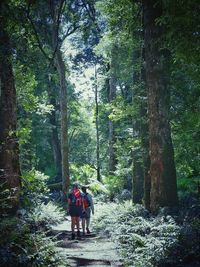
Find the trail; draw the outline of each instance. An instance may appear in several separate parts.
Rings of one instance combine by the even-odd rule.
[[[104,267],[108,266],[119,267],[124,267],[120,261],[119,255],[117,254],[117,250],[115,245],[112,240],[106,237],[99,236],[94,233],[89,234],[84,237],[81,237],[81,240],[70,240],[71,235],[70,228],[71,222],[70,217],[66,217],[68,218],[62,223],[52,228],[53,235],[58,235],[59,243],[58,245],[65,255],[70,267]]]

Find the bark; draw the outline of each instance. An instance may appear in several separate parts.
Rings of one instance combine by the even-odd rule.
[[[146,70],[146,80],[148,91],[148,111],[149,127],[150,149],[150,172],[151,182],[150,205],[151,212],[156,212],[160,206],[176,206],[178,202],[177,194],[176,175],[170,126],[169,119],[170,96],[169,83],[168,56],[166,52],[160,49],[160,42],[163,30],[156,22],[156,19],[162,15],[162,8],[158,2],[154,0],[143,0],[144,24],[144,40],[145,48]]]
[[[116,169],[117,159],[116,160],[116,155],[114,147],[114,145],[116,141],[115,131],[115,127],[113,121],[109,119],[108,125],[109,131],[109,151],[108,149],[109,155],[109,174],[113,174]],[[115,54],[114,47],[111,55],[110,72],[109,83],[109,87],[108,100],[111,105],[116,96],[116,86],[115,67],[115,59],[114,61]]]
[[[143,165],[140,159],[133,155],[133,179],[132,183],[133,187],[132,189],[133,203],[140,203],[142,202],[143,190],[143,180],[144,174],[143,169]]]
[[[5,19],[0,12],[0,184],[1,188],[7,188],[10,190],[12,198],[11,201],[13,210],[17,209],[19,203],[20,181],[19,151],[18,142],[16,136],[16,125],[17,121],[16,114],[16,92],[14,78],[12,69],[11,52],[9,36],[5,28]],[[0,2],[0,10],[1,10],[3,4]]]
[[[97,75],[96,64],[95,66],[95,99],[96,115],[95,119],[96,127],[96,141],[97,139],[96,148],[96,152],[97,168],[97,180],[100,181],[101,181],[100,166],[100,147],[99,130],[99,114],[98,97],[98,92],[97,79]]]
[[[54,64],[57,70],[59,75],[60,87],[60,102],[61,124],[61,136],[60,134],[61,142],[61,152],[62,174],[62,190],[65,196],[67,193],[69,189],[70,180],[69,171],[69,155],[68,132],[68,110],[67,106],[68,102],[67,96],[66,73],[66,68],[61,49],[61,43],[59,42],[59,38],[58,33],[60,20],[58,19],[60,15],[58,14],[59,10],[56,6],[52,1],[53,5],[51,7],[51,12],[53,20],[52,35],[52,44],[54,52]]]
[[[48,95],[49,93],[50,104],[53,105],[54,109],[51,113],[49,117],[50,123],[52,128],[51,137],[52,148],[54,157],[54,161],[56,172],[56,177],[62,177],[62,167],[61,162],[62,158],[61,157],[61,153],[60,142],[58,134],[58,129],[56,115],[56,105],[57,107],[56,99],[56,95],[53,88],[52,87],[51,81],[49,81],[49,88]]]
[[[143,197],[144,201],[144,205],[146,209],[150,210],[150,197],[151,187],[150,166],[149,145],[149,135],[148,120],[147,105],[147,101],[143,100],[142,104],[141,102],[140,112],[142,120],[141,124],[141,128],[140,132],[141,136],[141,143],[143,151],[143,166],[144,186],[143,184],[144,191],[144,195]],[[141,49],[141,60],[142,60],[140,78],[141,83],[146,84],[146,75],[144,67],[145,57],[145,51],[143,46]],[[146,100],[147,99],[147,95],[148,93],[145,86],[144,92],[144,96]],[[142,15],[142,25],[144,24],[143,17]]]
[[[56,66],[59,74],[60,84],[60,102],[61,122],[61,145],[62,165],[62,189],[64,193],[68,192],[69,188],[70,181],[69,178],[69,161],[68,154],[69,156],[68,135],[68,117],[67,102],[68,104],[67,95],[66,77],[65,74],[65,64],[63,58],[62,53],[58,48],[55,55]]]
[[[143,152],[143,167],[144,185],[144,205],[146,209],[150,210],[150,200],[151,184],[150,169],[150,165],[149,146],[149,132],[147,120],[147,108],[145,104],[141,107],[141,117],[142,117],[144,121],[141,127],[141,141]],[[142,79],[145,80],[145,78]]]

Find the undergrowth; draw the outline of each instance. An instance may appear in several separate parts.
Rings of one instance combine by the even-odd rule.
[[[17,216],[10,215],[5,213],[1,213],[0,228],[0,256],[1,260],[0,265],[2,267],[51,267],[57,267],[66,266],[63,256],[57,248],[57,243],[56,238],[51,236],[50,234],[51,225],[60,222],[64,217],[64,213],[61,208],[50,202],[45,204],[39,200],[36,205],[31,207],[28,211],[24,209],[18,211]]]
[[[185,218],[182,222],[177,223],[177,218],[169,215],[163,210],[155,217],[151,216],[148,212],[142,205],[137,205],[133,206],[130,202],[126,202],[123,204],[118,204],[114,203],[108,204],[102,204],[97,207],[98,211],[93,220],[93,228],[102,235],[112,238],[116,243],[125,266],[137,267],[174,266],[199,266],[197,265],[185,265],[190,259],[194,264],[199,263],[200,256],[199,253],[199,245],[198,241],[200,236],[200,221],[198,217],[193,217],[193,219],[189,221]]]

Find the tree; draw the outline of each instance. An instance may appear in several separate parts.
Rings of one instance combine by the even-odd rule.
[[[51,75],[49,75],[49,79],[48,82],[49,86],[48,91],[50,103],[54,108],[54,109],[49,116],[49,120],[51,124],[52,131],[51,132],[51,138],[53,151],[55,167],[56,171],[56,176],[58,180],[61,176],[62,178],[62,164],[61,149],[60,142],[58,134],[58,124],[56,116],[57,107],[56,98],[56,86],[51,77]]]
[[[95,72],[94,76],[95,80],[95,118],[96,134],[96,160],[97,164],[96,168],[97,172],[97,180],[100,181],[101,181],[100,164],[100,144],[99,121],[99,109],[98,96],[98,92],[97,75],[97,69],[95,64]]]
[[[12,56],[11,47],[8,29],[8,15],[6,12],[7,6],[5,1],[1,1],[0,6],[0,36],[1,40],[0,45],[0,169],[1,187],[10,189],[12,200],[12,205],[14,210],[18,207],[19,203],[20,183],[19,151],[17,138],[16,137],[16,93],[14,77],[12,67]]]
[[[150,152],[150,172],[151,182],[150,203],[150,207],[153,212],[157,211],[158,208],[162,206],[175,206],[178,204],[175,165],[174,160],[169,117],[170,100],[169,77],[169,52],[161,48],[161,39],[163,32],[163,28],[156,21],[162,14],[162,4],[154,0],[148,1],[144,0],[143,3],[144,27],[144,37],[146,73],[146,84],[148,91],[148,108],[149,130]]]
[[[90,21],[93,21],[93,2],[88,3],[87,1],[53,1],[42,2],[32,6],[28,4],[27,16],[31,24],[39,47],[45,57],[49,60],[49,64],[55,66],[59,77],[60,89],[59,100],[60,106],[61,124],[60,137],[61,141],[62,169],[62,184],[63,192],[66,193],[69,188],[70,179],[69,170],[69,149],[68,130],[69,126],[67,84],[67,66],[62,48],[64,41],[81,27],[83,23],[85,27],[88,30],[90,26]]]
[[[108,74],[109,78],[108,76],[108,102],[112,107],[112,104],[116,97],[116,72],[116,54],[117,48],[113,43],[111,50],[110,60]],[[108,123],[109,136],[108,134],[109,145],[108,149],[109,159],[108,170],[110,175],[111,174],[112,175],[116,169],[117,160],[116,156],[115,145],[116,140],[115,127],[114,123],[110,117]]]

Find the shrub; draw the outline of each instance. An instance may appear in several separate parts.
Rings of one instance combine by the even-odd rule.
[[[95,218],[94,222],[96,226],[94,225],[97,231],[102,231],[102,233],[112,237],[117,244],[121,255],[124,261],[125,266],[140,267],[148,266],[151,267],[155,266],[169,254],[171,248],[178,242],[178,237],[180,232],[180,228],[171,216],[164,216],[150,217],[149,213],[140,205],[132,206],[131,202],[127,202],[119,205],[115,203],[105,206],[101,207],[99,215]]]
[[[72,182],[78,181],[82,184],[88,184],[90,179],[95,176],[96,170],[89,165],[87,164],[80,166],[81,165],[71,164],[70,166],[70,170],[71,174]]]
[[[13,217],[7,216],[3,218],[0,222],[0,249],[1,267],[9,267],[13,266],[18,267],[30,267],[41,267],[50,266],[55,267],[60,266],[66,266],[64,263],[62,254],[58,251],[57,247],[57,243],[53,237],[49,236],[49,232],[47,230],[50,228],[51,224],[56,223],[63,219],[64,213],[60,208],[56,206],[52,203],[44,204],[39,201],[35,208],[32,208],[29,212],[25,212],[21,213],[21,217]]]
[[[64,210],[60,207],[59,207],[52,202],[49,202],[46,204],[42,202],[38,202],[38,203],[27,215],[30,221],[31,220],[35,225],[40,226],[45,226],[48,228],[53,224],[55,224],[61,222],[64,218],[65,214]]]
[[[49,178],[49,177],[42,173],[34,169],[33,169],[30,171],[25,172],[22,176],[22,191],[21,198],[22,202],[25,206],[29,206],[34,205],[37,201],[39,199],[44,200],[42,201],[46,200],[49,190],[47,186],[47,181]]]
[[[56,247],[57,243],[52,237],[47,237],[45,231],[35,230],[32,224],[26,220],[19,219],[15,218],[9,218],[3,220],[0,225],[1,237],[0,248],[1,266],[9,267],[10,266],[22,266],[26,267],[33,266],[41,267],[50,266],[61,266],[63,262],[62,255],[58,252]]]
[[[106,186],[106,187],[108,191],[110,200],[112,200],[122,191],[123,187],[123,182],[121,178],[122,177],[120,177],[113,175],[107,175],[109,176],[105,176],[103,181]]]

